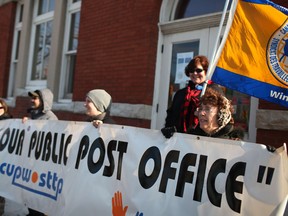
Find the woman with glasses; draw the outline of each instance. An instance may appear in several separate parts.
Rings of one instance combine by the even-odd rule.
[[[196,135],[223,138],[231,139],[231,135],[234,130],[234,121],[232,115],[232,108],[231,103],[226,97],[222,95],[218,92],[212,89],[207,89],[205,93],[200,100],[200,104],[195,113],[198,117],[199,121],[199,124],[196,129],[188,132],[189,133]]]
[[[174,132],[186,133],[191,130],[195,129],[198,124],[198,118],[194,114],[196,110],[199,105],[199,100],[203,85],[206,80],[206,76],[209,64],[209,62],[206,56],[198,55],[193,58],[185,68],[185,72],[186,76],[190,78],[188,86],[184,88],[177,91],[174,97],[171,105],[167,111],[167,116],[165,122],[165,127],[161,130],[163,134],[166,138],[170,138]],[[219,85],[213,83],[209,79],[208,83],[207,88],[212,88],[222,93],[223,95],[223,92]]]

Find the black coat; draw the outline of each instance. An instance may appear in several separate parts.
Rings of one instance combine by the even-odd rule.
[[[4,113],[4,114],[0,116],[0,120],[11,119],[12,117],[13,116],[7,113]]]
[[[89,117],[87,120],[89,122],[91,122],[95,120],[100,120],[104,123],[113,124],[115,124],[115,122],[111,117],[109,113],[110,112],[105,112],[101,114],[96,116]]]
[[[188,131],[189,134],[197,135],[202,136],[218,138],[230,139],[230,134],[234,131],[234,127],[233,124],[228,124],[220,130],[213,134],[208,134],[201,129],[199,125],[193,130]]]

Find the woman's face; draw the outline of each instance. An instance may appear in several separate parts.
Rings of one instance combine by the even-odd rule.
[[[202,104],[198,109],[198,113],[197,113],[199,121],[200,127],[200,128],[208,134],[212,134],[219,126],[217,122],[218,117],[217,116],[218,111],[218,107],[217,107],[210,105],[206,105]]]
[[[200,63],[196,63],[194,71],[190,71],[189,75],[190,79],[194,82],[192,83],[199,84],[203,83],[206,79],[206,72],[203,68],[203,67]]]
[[[87,96],[84,104],[85,109],[86,107],[86,115],[91,116],[96,116],[102,113],[99,111],[98,110],[93,103]]]
[[[2,103],[0,103],[0,116],[4,114],[5,112],[4,108]]]

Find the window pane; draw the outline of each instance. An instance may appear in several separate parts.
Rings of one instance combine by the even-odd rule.
[[[24,5],[23,4],[20,6],[19,17],[18,23],[22,22],[23,17],[23,13]]]
[[[80,12],[78,12],[73,14],[72,13],[71,24],[70,30],[69,43],[68,49],[69,51],[73,50],[77,50],[78,44],[79,27],[80,21]]]
[[[53,11],[54,11],[55,5],[55,0],[50,0],[49,3],[49,5],[48,12]]]
[[[185,87],[187,84],[189,79],[190,78],[185,75],[184,69],[193,57],[199,54],[199,47],[200,43],[198,40],[193,42],[188,42],[176,44],[173,44],[172,53],[171,68],[170,77],[169,90],[168,103],[168,107],[170,107],[174,94],[180,89]]]
[[[73,0],[73,3],[80,2],[82,0]]]
[[[55,6],[55,0],[39,0],[38,13],[38,15],[41,15],[54,10]]]
[[[21,30],[17,31],[17,33],[16,38],[17,36],[16,41],[17,39],[16,43],[15,52],[14,60],[18,60],[19,46],[21,34]]]
[[[179,3],[176,10],[175,16],[175,20],[178,19],[186,18],[196,16],[212,13],[224,11],[223,10],[225,4],[225,0],[212,0],[214,1],[208,0],[182,0],[184,1],[179,1]]]
[[[74,54],[68,54],[67,57],[67,67],[65,88],[65,98],[72,98],[73,89],[74,73],[76,61],[76,53]]]
[[[226,93],[225,93],[228,99],[232,101],[232,103],[234,110],[233,119],[234,117],[235,125],[236,127],[240,127],[244,129],[246,133],[247,132],[248,132],[249,121],[250,109],[250,96],[247,95],[239,92],[238,91],[234,91],[230,89],[226,88]]]
[[[39,0],[38,12],[38,16],[39,15],[46,13],[47,9],[47,2],[48,4],[47,0]]]
[[[52,21],[51,21],[37,25],[36,30],[35,40],[34,53],[33,63],[31,80],[43,80],[47,79],[48,66],[50,54],[51,39],[52,29]]]

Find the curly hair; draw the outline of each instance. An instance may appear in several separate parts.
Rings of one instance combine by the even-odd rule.
[[[233,107],[231,106],[231,102],[224,96],[219,92],[211,88],[207,88],[206,92],[205,93],[201,98],[200,100],[200,104],[209,105],[210,105],[214,106],[218,108],[218,112],[217,114],[218,118],[217,121],[219,125],[219,130],[228,124],[228,123],[233,124],[234,124],[234,120],[232,116],[233,111]]]
[[[197,64],[200,63],[205,71],[206,74],[207,72],[207,70],[209,65],[209,61],[207,57],[202,55],[198,55],[194,57],[188,64],[185,68],[185,73],[187,77],[189,77],[189,73],[194,70]]]

